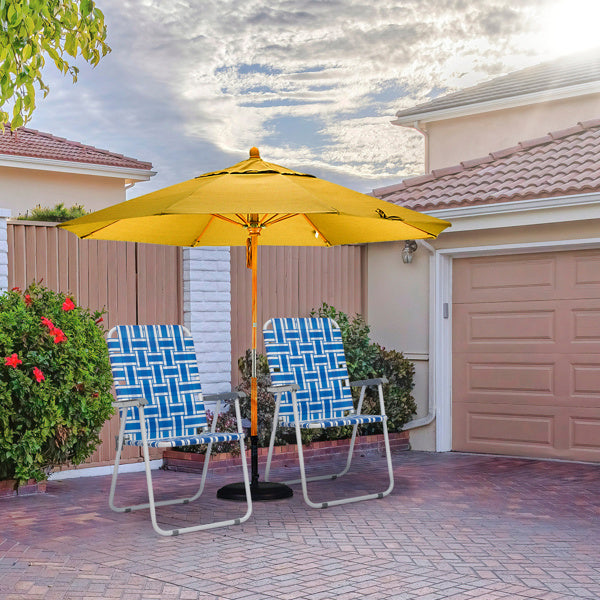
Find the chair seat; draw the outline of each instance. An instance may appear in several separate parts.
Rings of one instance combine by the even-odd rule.
[[[325,428],[360,424],[377,423],[384,422],[388,417],[384,415],[352,415],[344,417],[334,418],[320,420],[306,421],[300,422],[299,425],[302,428],[309,428],[313,429],[318,428]],[[294,427],[293,423],[285,424],[282,426]]]
[[[222,432],[212,433],[208,432],[192,437],[181,437],[154,439],[148,440],[148,447],[171,447],[186,446],[222,442],[238,441],[246,436],[245,435],[234,432]],[[130,440],[124,439],[123,443],[127,445],[138,446],[143,446],[142,440]]]

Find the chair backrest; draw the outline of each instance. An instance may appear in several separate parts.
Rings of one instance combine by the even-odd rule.
[[[144,409],[147,431],[149,439],[191,436],[208,427],[193,340],[188,330],[178,325],[154,325],[150,326],[117,326],[108,333],[107,341],[117,400],[128,400],[143,397],[149,402]],[[128,411],[125,428],[126,435],[135,440],[141,440],[141,431],[139,423],[139,412],[137,407]]]
[[[264,324],[263,333],[272,384],[298,384],[300,389],[297,393],[301,421],[326,419],[344,416],[354,411],[349,380],[341,334],[339,327],[333,320],[324,318],[275,318]],[[280,419],[285,423],[293,423],[292,397],[290,392],[282,394],[280,409]]]

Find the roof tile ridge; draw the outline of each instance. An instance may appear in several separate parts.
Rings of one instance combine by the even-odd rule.
[[[489,152],[487,155],[480,157],[463,161],[461,161],[461,164],[465,170],[475,167],[479,166],[486,163],[493,162],[494,158]]]
[[[600,127],[600,118],[596,118],[598,119],[593,119],[585,121],[582,121],[577,124],[581,125],[584,129],[590,129]]]
[[[550,132],[547,134],[554,140],[556,140],[564,138],[577,133],[580,133],[585,130],[581,123],[577,123],[577,124],[568,128],[563,129]]]
[[[452,175],[464,171],[464,166],[460,162],[459,164],[437,169],[433,169],[431,172],[434,178],[439,178],[448,175]]]
[[[425,183],[435,180],[437,177],[432,173],[427,173],[403,180],[403,184],[406,188],[411,187]]]
[[[371,193],[375,196],[380,198],[386,196],[395,192],[400,191],[406,187],[404,183],[405,180],[403,180],[398,183],[394,184],[373,189]]]
[[[91,145],[85,144],[52,134],[33,129],[21,127],[15,131],[24,131],[42,137],[47,138],[78,148],[110,156],[116,158],[132,161],[145,166],[139,168],[152,168],[152,163],[145,161],[141,161],[135,158],[131,157],[104,149],[101,149]],[[75,161],[79,163],[83,161]]]
[[[519,145],[520,149],[524,150],[528,150],[534,147],[546,144],[555,141],[549,133],[545,135],[535,138],[531,138],[526,140],[520,141],[518,145]]]
[[[109,150],[96,147],[95,146],[78,142],[64,138],[57,138],[56,136],[52,136],[54,138],[64,142],[69,145],[88,151],[94,152],[116,158],[129,160],[134,161],[141,164],[146,164],[151,166],[151,163],[144,162],[137,159],[120,154]]]
[[[529,147],[527,146],[523,146],[523,142],[519,142],[517,145],[491,152],[490,154],[494,160],[507,157],[513,154],[515,154]],[[545,136],[545,140],[547,142],[552,140],[549,136]],[[538,138],[538,140],[544,139],[544,138]]]

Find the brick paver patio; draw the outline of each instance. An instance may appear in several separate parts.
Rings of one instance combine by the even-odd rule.
[[[428,600],[583,600],[600,598],[600,466],[467,455],[406,452],[394,456],[396,487],[388,498],[319,510],[307,508],[296,485],[293,499],[256,504],[251,520],[240,526],[161,539],[153,532],[147,513],[115,514],[107,506],[109,476],[48,482],[48,493],[0,500],[0,596],[3,600],[56,599],[257,600],[411,599]],[[322,492],[324,497],[385,486],[384,460],[358,458],[351,473],[337,482],[314,482],[315,497]],[[158,509],[161,521],[175,525],[182,520],[240,513],[241,505],[215,499],[215,490],[232,477],[211,475],[205,500],[183,507]],[[155,477],[169,493],[193,488],[198,478],[196,474],[159,471]],[[141,497],[144,488],[143,473],[124,474],[122,492]]]

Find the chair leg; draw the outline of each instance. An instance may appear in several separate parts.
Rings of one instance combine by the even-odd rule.
[[[150,508],[152,526],[156,533],[163,536],[173,536],[194,531],[204,530],[243,523],[250,517],[252,510],[252,504],[244,441],[243,437],[239,439],[245,489],[247,501],[247,508],[245,514],[240,518],[226,520],[181,528],[169,529],[164,529],[159,526],[156,517],[156,507],[177,504],[186,504],[198,498],[203,491],[207,473],[210,454],[207,455],[204,466],[199,490],[192,497],[155,502],[147,437],[144,422],[143,407],[140,407],[140,415],[143,453],[148,495],[148,503],[124,507],[115,507],[113,503],[114,492],[118,471],[118,467],[123,441],[123,431],[120,432],[119,445],[117,453],[109,503],[112,509],[118,512],[128,512],[141,509]]]
[[[120,410],[120,425],[114,466],[109,496],[109,505],[112,510],[116,512],[126,512],[126,508],[121,508],[114,505],[114,498],[121,455],[123,446],[123,442],[125,423],[125,414]]]
[[[271,434],[266,464],[264,475],[264,480],[267,482],[271,481],[269,477],[272,457],[278,422],[279,409],[280,405],[281,394],[277,394]]]
[[[109,505],[112,510],[116,512],[124,513],[142,509],[146,509],[150,507],[150,502],[135,505],[123,506],[116,506],[114,502],[120,462],[123,446],[125,419],[123,418],[121,423],[113,472],[109,497]],[[188,503],[198,498],[201,494],[203,490],[206,477],[205,469],[204,468],[200,486],[198,490],[193,496],[162,501],[155,502],[155,506],[162,506]],[[149,458],[147,464],[144,456],[145,467],[147,471],[150,467]],[[205,468],[207,465],[205,460]]]
[[[387,489],[383,492],[369,494],[324,502],[315,503],[308,496],[307,482],[315,480],[317,478],[307,479],[305,471],[301,434],[301,430],[299,424],[299,415],[294,397],[294,412],[296,436],[297,443],[303,495],[305,502],[310,506],[314,508],[325,508],[332,506],[351,503],[365,500],[382,498],[390,494],[394,486],[393,466],[391,460],[391,454],[386,420],[383,421],[384,444],[386,453],[388,470],[389,482]],[[352,452],[356,433],[356,426],[355,426],[351,443],[350,452]],[[347,461],[346,467],[342,473],[346,472],[350,466],[351,456],[350,454]],[[380,401],[383,402],[381,385],[379,391]],[[320,479],[333,478],[330,476],[321,476]]]
[[[358,425],[353,426],[353,431],[350,443],[345,467],[342,471],[338,473],[315,476],[306,477],[306,481],[310,482],[322,480],[334,480],[341,477],[347,473],[351,465]],[[283,482],[287,485],[290,485],[299,483],[303,480],[300,478],[298,479]]]
[[[384,438],[384,443],[388,468],[389,484],[386,491],[347,498],[334,500],[323,502],[313,502],[308,495],[307,482],[322,479],[334,479],[338,476],[325,476],[306,478],[305,466],[301,441],[301,435],[299,425],[297,428],[296,434],[298,446],[299,464],[301,476],[300,481],[302,485],[303,496],[306,503],[313,508],[326,508],[332,506],[351,503],[366,500],[382,498],[390,494],[394,486],[394,479],[387,427],[385,420],[383,424]],[[346,473],[350,464],[350,456],[345,469],[342,474]]]

